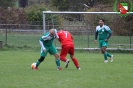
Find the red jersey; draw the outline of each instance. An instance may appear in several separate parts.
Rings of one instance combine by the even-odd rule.
[[[75,44],[73,42],[73,38],[71,34],[67,31],[60,30],[58,33],[59,38],[59,42],[60,41],[62,45],[73,44]]]

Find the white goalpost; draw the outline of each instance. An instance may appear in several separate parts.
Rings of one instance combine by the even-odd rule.
[[[46,14],[121,14],[118,12],[77,12],[63,11],[65,12],[57,11],[43,11],[43,30],[45,34],[46,30]],[[97,50],[100,48],[75,48],[78,49],[91,50]],[[118,48],[108,48],[108,50],[118,50]],[[119,50],[133,50],[133,49],[127,49],[119,48]],[[126,12],[132,14],[133,14],[133,12]]]

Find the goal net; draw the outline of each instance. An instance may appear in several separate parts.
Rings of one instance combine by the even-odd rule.
[[[48,32],[49,28],[54,28],[58,30],[59,28],[63,28],[71,33],[73,36],[74,37],[75,49],[93,50],[99,49],[98,43],[96,44],[94,43],[94,39],[96,27],[98,24],[99,26],[98,22],[100,18],[106,19],[105,20],[105,25],[109,26],[112,31],[113,31],[113,35],[112,36],[109,40],[109,45],[107,49],[114,50],[120,50],[118,49],[125,50],[133,50],[133,37],[132,39],[133,33],[133,29],[131,26],[131,22],[127,22],[127,18],[131,18],[129,17],[133,15],[129,15],[128,17],[122,17],[116,12],[61,12],[47,11],[43,11],[43,29],[45,33],[47,30]],[[60,48],[60,46],[59,42],[55,41],[55,46],[58,48]],[[128,23],[125,23],[126,22]]]

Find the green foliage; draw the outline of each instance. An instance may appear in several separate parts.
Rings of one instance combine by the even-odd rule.
[[[86,1],[78,0],[51,0],[51,4],[57,8],[58,10],[63,11],[69,11],[67,10],[72,11],[83,11],[83,9],[84,5],[82,4],[86,3]]]
[[[10,10],[4,8],[0,8],[0,13],[1,17],[0,15],[0,20],[2,24],[13,24],[22,23],[26,23],[26,18],[25,11],[22,9],[11,8]],[[7,27],[7,26],[6,25],[6,27]],[[10,29],[10,26],[9,27]],[[14,27],[15,29],[15,26]]]
[[[96,4],[97,3],[106,4],[111,4],[115,2],[117,0],[94,0]]]
[[[41,12],[49,10],[54,10],[54,8],[52,8],[49,6],[47,6],[43,4],[37,4],[30,6],[26,8],[26,12],[28,21],[32,22],[37,21],[41,22],[38,24],[42,25],[43,23],[43,13]],[[50,15],[52,14],[46,14],[46,20],[47,24],[46,22],[47,25],[49,21],[49,24],[53,25],[52,24],[52,19],[53,17],[54,25],[60,25],[62,20],[63,19],[59,16],[54,14]]]
[[[123,35],[131,35],[129,34],[133,33],[132,22],[133,24],[133,15],[131,14],[126,17],[120,17],[119,15],[114,17],[115,22],[114,20],[113,24],[114,28],[113,28],[115,32],[115,34],[122,36]]]
[[[5,7],[3,8],[11,7],[16,4],[15,3],[16,0],[0,0],[0,7]]]
[[[69,9],[70,5],[69,3],[71,3],[67,1],[69,0],[51,0],[52,5],[56,7],[57,8],[59,9],[57,10],[63,11],[67,11]]]

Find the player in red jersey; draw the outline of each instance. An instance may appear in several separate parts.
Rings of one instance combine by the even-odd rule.
[[[65,67],[66,68],[67,68],[69,63],[69,59],[66,58],[66,55],[69,54],[70,54],[70,57],[78,70],[82,70],[81,69],[79,65],[78,61],[74,56],[74,44],[72,35],[67,31],[64,31],[64,29],[60,29],[58,32],[58,39],[61,44],[62,50],[61,48],[60,59],[61,61],[66,62]]]

